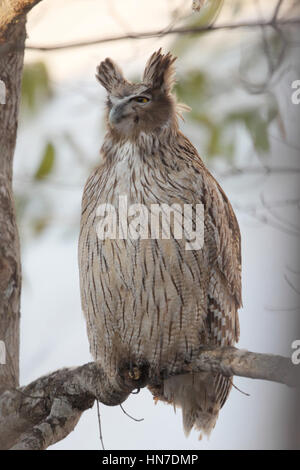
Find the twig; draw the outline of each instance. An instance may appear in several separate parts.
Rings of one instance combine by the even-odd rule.
[[[278,0],[278,1],[275,8],[271,21],[275,22],[277,18],[280,8],[283,2],[283,0]]]
[[[223,30],[232,30],[240,28],[250,28],[274,26],[275,25],[280,26],[295,25],[300,24],[300,18],[282,19],[275,21],[273,19],[265,21],[266,20],[256,21],[246,21],[238,23],[228,23],[216,25],[214,24],[205,26],[189,28],[176,28],[169,30],[158,30],[135,34],[129,34],[117,36],[113,36],[101,38],[97,38],[86,41],[75,42],[53,45],[27,45],[25,49],[30,50],[44,51],[44,52],[89,46],[93,45],[130,39],[136,40],[141,39],[166,36],[166,35],[177,34],[197,34],[214,31]]]
[[[144,420],[144,418],[136,418],[132,416],[128,413],[126,411],[122,405],[121,403],[120,406],[120,407],[124,414],[133,420],[137,422],[145,421]]]
[[[224,172],[224,173],[220,174],[220,178],[225,178],[243,175],[244,174],[270,174],[274,173],[285,174],[295,174],[300,172],[300,168],[292,167],[279,167],[273,166],[275,167],[267,166],[269,167],[260,166],[262,167],[248,166],[250,167],[244,166],[246,167],[236,167]]]
[[[96,399],[97,412],[98,422],[99,432],[99,436],[102,448],[102,450],[105,450],[103,438],[101,422],[100,411],[99,405],[99,401],[97,400]]]

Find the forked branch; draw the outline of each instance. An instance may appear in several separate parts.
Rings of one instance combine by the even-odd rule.
[[[75,427],[83,411],[91,407],[96,399],[108,405],[117,405],[122,403],[134,389],[150,385],[150,381],[143,379],[143,383],[130,377],[129,371],[124,370],[120,372],[114,384],[108,381],[104,372],[97,363],[89,363],[76,368],[62,369],[40,378],[28,385],[19,389],[7,391],[0,396],[0,448],[18,450],[22,449],[33,450],[40,450],[45,449],[66,437]],[[197,356],[191,363],[185,363],[172,372],[172,376],[204,371],[213,372],[219,372],[226,376],[239,376],[278,382],[292,387],[300,385],[300,367],[293,365],[290,358],[274,355],[255,353],[230,347],[225,348],[207,348],[201,350]]]

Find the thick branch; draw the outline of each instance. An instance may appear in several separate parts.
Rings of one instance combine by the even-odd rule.
[[[0,335],[1,347],[5,349],[6,364],[0,363],[0,393],[5,389],[18,386],[19,376],[19,334],[21,275],[19,240],[15,214],[12,186],[12,177],[13,157],[15,148],[19,109],[24,52],[26,13],[41,0],[0,0],[0,71],[1,89],[5,89],[5,100],[1,96],[0,107]]]
[[[95,399],[111,406],[122,403],[137,385],[128,375],[120,372],[116,378],[109,380],[97,363],[89,363],[76,368],[62,369],[40,378],[28,385],[16,390],[7,390],[0,397],[0,449],[10,448],[16,444],[15,448],[32,449],[44,449],[62,439],[73,430],[82,412],[92,406]]]
[[[83,411],[91,407],[96,399],[103,403],[113,406],[121,404],[134,389],[143,387],[147,385],[153,385],[154,381],[148,378],[135,381],[131,378],[128,370],[119,371],[113,383],[96,363],[90,363],[77,368],[59,370],[49,375],[38,379],[29,385],[18,390],[7,391],[0,396],[0,448],[25,449],[45,449],[62,439],[72,431],[77,423]],[[172,371],[172,375],[179,375],[204,371],[221,373],[226,376],[234,375],[278,382],[291,386],[296,386],[300,384],[300,367],[294,366],[289,358],[273,355],[254,353],[229,347],[214,349],[202,349],[192,363],[183,363],[181,367]],[[155,385],[167,377],[163,376],[155,379]]]
[[[12,187],[12,170],[17,128],[23,61],[25,34],[25,17],[15,24],[11,25],[9,31],[11,44],[18,46],[18,52],[8,52],[0,56],[0,78],[5,88],[5,102],[0,104],[0,224],[0,339],[6,350],[6,364],[0,364],[0,393],[6,388],[18,386],[19,368],[19,322],[21,278],[19,243],[18,232],[16,224]]]
[[[31,8],[42,0],[0,0],[0,41],[3,40],[10,25],[17,22],[20,18],[25,16]]]

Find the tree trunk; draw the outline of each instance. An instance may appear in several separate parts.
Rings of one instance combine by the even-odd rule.
[[[15,212],[12,188],[12,171],[17,129],[24,53],[24,43],[26,34],[25,27],[26,20],[24,16],[0,32],[0,78],[5,86],[5,103],[0,105],[0,233],[0,340],[5,349],[5,365],[0,360],[0,393],[8,388],[17,387],[19,383],[19,335],[21,276],[19,240],[15,216]]]

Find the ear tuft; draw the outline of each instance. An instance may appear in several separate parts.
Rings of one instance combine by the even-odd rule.
[[[97,69],[96,77],[105,89],[110,93],[112,90],[114,88],[121,84],[125,84],[126,82],[125,78],[124,78],[121,70],[110,58],[106,58],[105,60],[101,62]]]
[[[147,63],[144,71],[143,78],[143,82],[148,85],[149,85],[154,89],[160,89],[166,93],[170,93],[175,82],[175,69],[174,64],[176,57],[172,56],[170,52],[166,54],[161,54],[161,47],[159,50],[152,54]]]

